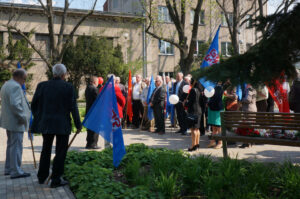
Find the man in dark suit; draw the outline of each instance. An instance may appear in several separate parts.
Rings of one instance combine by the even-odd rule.
[[[43,143],[38,174],[38,179],[40,184],[43,184],[49,174],[52,146],[54,137],[56,137],[56,145],[55,156],[53,164],[51,179],[52,179],[50,187],[53,188],[65,185],[69,183],[61,178],[64,172],[64,164],[68,147],[69,136],[71,132],[71,119],[70,115],[71,113],[77,130],[81,130],[82,126],[81,125],[76,99],[74,87],[70,84],[64,81],[67,72],[66,67],[62,64],[55,64],[52,70],[54,78],[51,80],[39,83],[35,92],[32,102],[32,111],[34,118],[32,126],[32,132],[38,132],[42,133],[43,139]]]
[[[164,107],[166,91],[165,90],[162,86],[162,78],[161,76],[157,76],[155,82],[156,87],[152,94],[151,98],[150,99],[150,105],[153,109],[154,117],[155,121],[156,131],[155,132],[159,134],[165,134],[165,130],[164,113]]]
[[[92,76],[89,83],[86,88],[85,92],[86,106],[86,114],[87,114],[97,97],[98,93],[98,88],[97,90],[98,83],[98,79],[96,76]],[[99,134],[96,133],[89,129],[87,129],[87,135],[86,142],[87,140],[86,149],[99,149],[99,147],[97,145]]]
[[[184,108],[183,103],[187,96],[187,94],[183,92],[183,87],[188,84],[187,82],[183,80],[183,74],[182,72],[178,72],[176,76],[176,81],[174,85],[174,90],[173,88],[174,93],[172,94],[176,94],[179,98],[179,101],[175,106],[177,117],[178,122],[180,127],[180,130],[175,133],[181,133],[182,135],[186,135],[187,133],[187,132],[186,113]]]

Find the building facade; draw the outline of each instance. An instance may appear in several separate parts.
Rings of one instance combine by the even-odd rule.
[[[144,60],[144,66],[140,73],[146,76],[164,73],[173,76],[176,71],[180,57],[179,50],[169,43],[162,40],[158,40],[146,34],[143,14],[143,10],[139,0],[107,0],[104,5],[104,11],[95,11],[78,29],[75,34],[74,41],[78,35],[96,35],[108,38],[112,40],[114,46],[121,44],[125,63],[133,62],[139,60]],[[17,13],[22,17],[18,17],[17,25],[23,32],[27,33],[34,29],[35,31],[31,39],[35,44],[41,48],[46,56],[49,51],[49,45],[48,22],[44,12],[40,6],[0,3],[0,23],[5,24],[9,19],[12,13]],[[199,53],[199,46],[213,37],[219,25],[221,24],[219,36],[219,48],[222,56],[230,56],[230,47],[231,41],[226,21],[224,15],[218,7],[211,3],[215,0],[210,0],[203,3],[200,16],[195,59]],[[177,38],[175,26],[171,20],[164,0],[157,0],[153,5],[153,9],[157,11],[157,23],[162,36],[170,38]],[[259,38],[254,28],[250,27],[246,22],[240,29],[238,37],[240,54],[245,52],[249,47],[257,42]],[[30,69],[29,73],[33,73],[33,79],[31,87],[33,91],[38,83],[46,79],[45,73],[47,69],[45,64],[36,52],[32,57],[36,65]],[[88,12],[85,10],[74,9],[69,11],[67,20],[65,34],[70,33],[73,28],[83,15]],[[194,13],[195,1],[191,1],[192,3],[188,6],[186,16],[186,34],[189,41],[191,37]],[[63,9],[55,8],[55,15],[54,20],[55,28],[55,32],[58,36]],[[5,46],[8,42],[8,31],[2,26],[0,26],[0,44]],[[241,1],[243,8],[249,8],[253,0]],[[13,33],[15,39],[20,39],[19,34]],[[232,16],[229,12],[229,19],[232,20]],[[267,8],[265,5],[265,14]]]

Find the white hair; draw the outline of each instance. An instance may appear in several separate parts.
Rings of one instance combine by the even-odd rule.
[[[115,77],[115,80],[120,82],[120,77]]]
[[[108,74],[107,76],[107,80],[109,80],[111,76],[113,76],[113,80],[117,79],[116,78],[114,74]]]
[[[157,79],[162,83],[163,82],[162,77],[163,76],[157,75],[156,78]]]
[[[55,64],[52,68],[52,70],[53,76],[57,77],[61,77],[63,75],[67,73],[67,70],[64,64]]]
[[[187,75],[188,76],[183,77],[188,81],[191,81],[191,77]]]

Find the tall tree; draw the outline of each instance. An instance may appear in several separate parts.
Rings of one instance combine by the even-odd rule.
[[[61,62],[67,47],[72,41],[75,33],[80,26],[87,18],[93,14],[96,5],[98,0],[93,0],[93,4],[91,9],[84,14],[82,16],[77,22],[74,26],[72,30],[69,32],[66,31],[66,25],[68,21],[68,14],[70,11],[69,9],[71,0],[64,0],[64,7],[61,15],[61,19],[60,24],[54,24],[54,19],[57,15],[57,10],[53,6],[53,0],[47,0],[45,1],[41,0],[37,0],[43,10],[48,23],[48,27],[50,46],[50,50],[49,57],[44,54],[30,39],[23,31],[18,25],[19,14],[16,12],[12,12],[14,15],[11,16],[7,23],[1,25],[11,30],[15,31],[23,37],[28,43],[31,47],[40,57],[46,64],[48,68],[47,76],[51,78],[51,74],[52,65],[58,62]],[[55,28],[56,30],[58,25],[59,29],[57,39],[56,38],[57,32],[55,32]],[[14,4],[12,4],[12,9],[14,8]],[[66,38],[63,36],[67,36]],[[66,39],[65,41],[62,39]]]
[[[155,4],[156,0],[150,0],[146,2],[144,7],[145,9],[147,21],[146,33],[159,40],[163,40],[170,43],[176,47],[180,51],[180,56],[179,65],[182,72],[186,74],[191,70],[194,59],[194,54],[196,46],[198,32],[200,11],[204,0],[197,0],[197,1],[194,11],[194,17],[191,37],[189,41],[186,32],[190,30],[186,28],[186,19],[187,9],[192,5],[193,1],[187,0],[164,0],[170,16],[171,20],[174,24],[176,31],[173,35],[167,36],[161,28],[159,28],[161,22],[158,21],[158,13],[157,7]],[[177,34],[177,39],[173,36]]]

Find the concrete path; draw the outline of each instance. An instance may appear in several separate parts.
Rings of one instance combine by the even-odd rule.
[[[4,176],[4,168],[6,144],[6,134],[4,129],[0,129],[0,199],[63,199],[73,199],[74,197],[67,186],[54,189],[50,189],[48,185],[39,185],[36,177],[37,171],[34,167],[30,142],[27,138],[27,134],[24,134],[23,169],[27,172],[31,172],[31,177],[11,180],[9,176]],[[234,157],[265,162],[283,162],[288,159],[294,163],[300,163],[300,148],[292,147],[269,145],[256,145],[251,148],[244,149],[240,149],[235,146],[230,147],[229,150],[231,157]],[[190,136],[185,136],[174,134],[175,130],[167,129],[167,133],[163,135],[159,135],[145,131],[129,130],[123,130],[125,144],[128,145],[134,143],[143,143],[152,147],[162,147],[172,149],[181,149],[185,150],[190,146],[191,140]],[[201,136],[200,149],[190,154],[195,155],[210,155],[213,157],[222,157],[222,149],[207,149],[208,140],[207,136]],[[86,133],[81,133],[76,138],[70,150],[85,151],[86,137]],[[39,160],[42,144],[42,136],[35,136],[34,140],[35,152],[37,160]],[[104,145],[103,139],[99,139],[99,146],[103,147]],[[52,156],[54,153],[54,147],[53,149]]]

